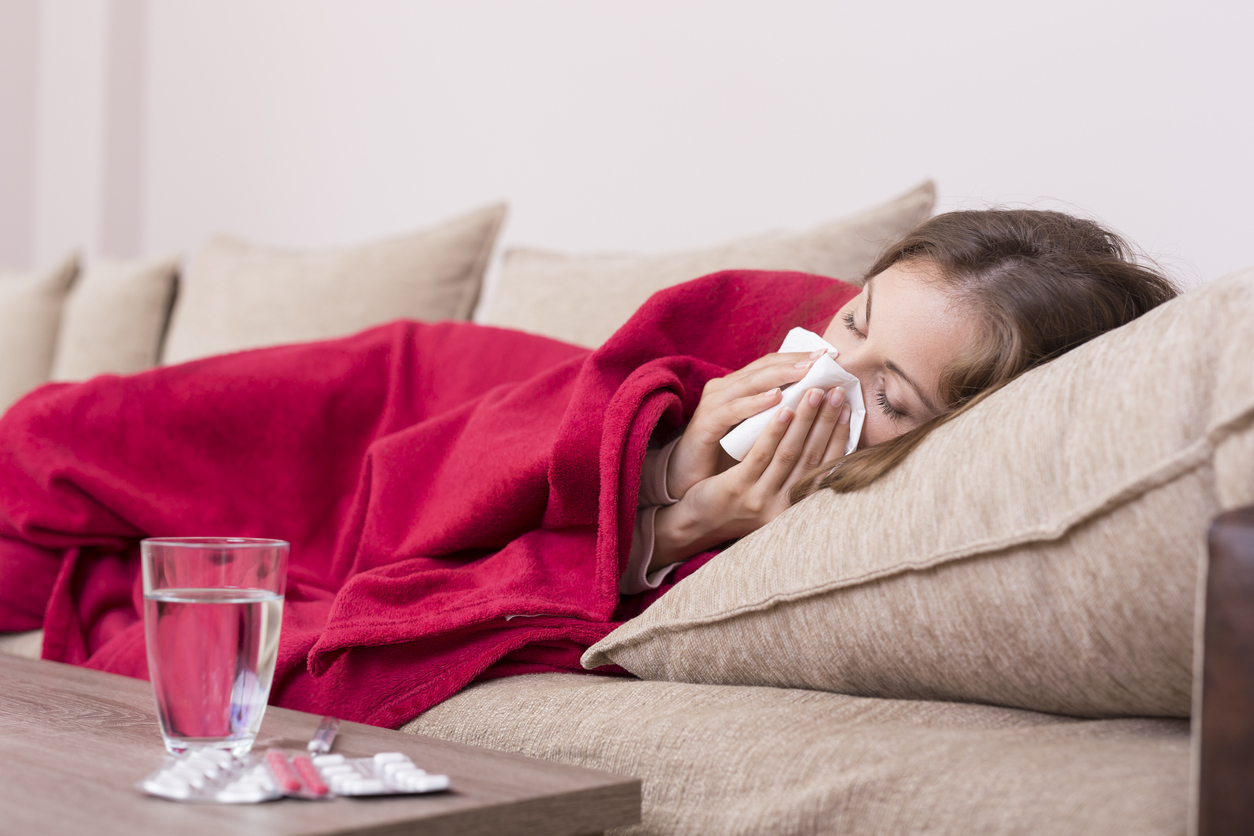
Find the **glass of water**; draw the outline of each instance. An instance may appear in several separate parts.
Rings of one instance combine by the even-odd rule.
[[[154,538],[141,541],[145,633],[149,670],[166,750],[175,753],[204,748],[225,749],[236,755],[247,754],[256,738],[269,696],[278,650],[289,543],[279,540],[244,538]]]

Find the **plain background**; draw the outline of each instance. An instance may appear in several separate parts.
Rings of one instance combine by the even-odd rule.
[[[191,255],[212,233],[228,232],[259,243],[304,248],[349,244],[429,226],[488,203],[506,200],[512,209],[501,243],[567,252],[658,252],[699,247],[774,229],[800,230],[872,206],[932,177],[944,208],[1006,204],[1068,209],[1103,220],[1132,239],[1189,285],[1253,264],[1250,143],[1254,133],[1254,3],[1232,0],[1057,0],[1047,6],[976,0],[861,3],[675,0],[623,3],[565,0],[0,0],[0,267],[47,266],[73,248],[88,256]]]

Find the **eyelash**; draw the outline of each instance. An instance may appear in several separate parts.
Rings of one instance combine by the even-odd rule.
[[[888,400],[884,390],[880,389],[876,394],[875,397],[881,408],[884,413],[893,420],[899,420],[907,417],[906,413],[894,407]]]
[[[863,337],[862,333],[857,329],[854,319],[854,312],[851,310],[843,315],[842,319],[847,328],[853,333],[859,337]]]
[[[906,413],[894,407],[889,401],[884,390],[880,388],[875,397],[885,415],[894,420],[900,420],[908,417]],[[842,319],[845,325],[849,330],[860,338],[865,338],[855,325],[854,313],[851,309],[843,315]]]

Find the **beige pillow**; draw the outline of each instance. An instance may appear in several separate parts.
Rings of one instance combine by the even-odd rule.
[[[1212,282],[1030,373],[929,437],[901,466],[864,490],[846,495],[818,493],[738,543],[586,653],[587,667],[616,663],[645,679],[800,687],[869,696],[975,701],[1081,716],[1189,716],[1195,596],[1209,522],[1218,513],[1254,500],[1254,269]]]
[[[0,413],[30,390],[50,379],[64,299],[78,271],[78,258],[72,255],[56,267],[45,271],[19,274],[0,274]]]
[[[52,374],[53,380],[82,380],[104,373],[131,374],[157,365],[164,331],[173,298],[177,273],[177,259],[136,262],[99,261],[87,268],[75,283],[68,296],[63,314]]]
[[[928,217],[935,202],[935,185],[928,181],[908,193],[874,209],[801,233],[778,233],[740,240],[713,249],[657,256],[609,255],[568,256],[516,248],[505,253],[500,282],[484,320],[492,324],[520,329],[591,347],[599,346],[655,291],[722,269],[798,270],[859,282],[883,246]]]
[[[427,320],[468,319],[476,303],[486,265],[507,208],[498,204],[423,232],[352,248],[308,253],[271,250],[226,238],[214,239],[196,256],[180,288],[163,355],[163,363],[175,363],[209,355],[268,345],[342,336],[398,318]]]

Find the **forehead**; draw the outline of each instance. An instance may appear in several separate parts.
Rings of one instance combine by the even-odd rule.
[[[871,330],[884,347],[886,356],[910,372],[928,380],[933,392],[942,372],[958,356],[974,337],[977,322],[975,313],[956,299],[928,265],[906,264],[892,266],[872,279],[863,293],[862,303],[871,302]]]

